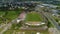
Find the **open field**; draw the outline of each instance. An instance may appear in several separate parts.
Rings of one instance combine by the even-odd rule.
[[[21,12],[22,11],[0,11],[0,16],[3,16],[1,17],[0,18],[0,23],[2,23],[6,21],[7,22],[12,22],[10,21],[18,17]]]
[[[7,16],[3,16],[6,18],[11,20],[16,18],[18,15],[15,11],[8,11],[6,15]]]

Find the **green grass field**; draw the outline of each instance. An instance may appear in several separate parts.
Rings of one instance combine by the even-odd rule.
[[[21,12],[22,11],[0,11],[0,16],[2,16],[0,19],[0,23],[4,22],[2,21],[6,19],[6,23],[7,22],[13,21],[12,20],[17,18]]]
[[[16,18],[18,15],[15,11],[8,11],[5,17],[5,18],[10,19],[11,19],[11,20]]]
[[[33,13],[28,13],[26,16],[26,21],[42,21],[43,20],[41,16],[42,15],[35,12],[31,12]]]
[[[0,16],[3,16],[5,13],[6,12],[0,11]]]

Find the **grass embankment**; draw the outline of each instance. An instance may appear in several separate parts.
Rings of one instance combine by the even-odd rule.
[[[32,13],[28,13],[26,16],[26,21],[42,21],[43,20],[41,16],[42,15],[35,12],[30,12]]]
[[[49,34],[48,30],[42,31],[43,32],[37,31],[28,31],[16,30],[8,30],[3,33],[5,34],[14,34],[12,33],[16,34],[20,33],[21,34],[24,32],[26,34],[36,34],[38,32],[41,34]],[[14,31],[15,31],[15,32],[14,33]]]

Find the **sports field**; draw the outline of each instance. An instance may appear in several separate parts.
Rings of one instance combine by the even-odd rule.
[[[42,15],[38,13],[34,12],[29,12],[31,13],[27,13],[26,18],[25,22],[26,21],[42,21],[43,19],[42,20]]]

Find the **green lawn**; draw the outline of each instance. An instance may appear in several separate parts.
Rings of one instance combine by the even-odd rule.
[[[0,11],[0,16],[2,16],[6,13],[4,11]]]
[[[33,13],[28,13],[26,16],[26,21],[42,21],[43,20],[41,16],[42,15],[35,12],[31,12]]]
[[[20,13],[18,13],[22,11],[7,11],[5,15],[4,16],[5,19],[7,19],[6,22],[8,22],[12,21],[12,20],[17,18],[18,17]]]
[[[11,20],[16,18],[18,16],[16,12],[14,11],[8,11],[5,17],[5,18],[10,19],[11,19]]]
[[[0,16],[2,16],[0,19],[0,23],[5,22],[2,20],[6,20],[6,22],[11,22],[12,20],[17,18],[21,12],[23,10],[19,11],[0,11]]]

